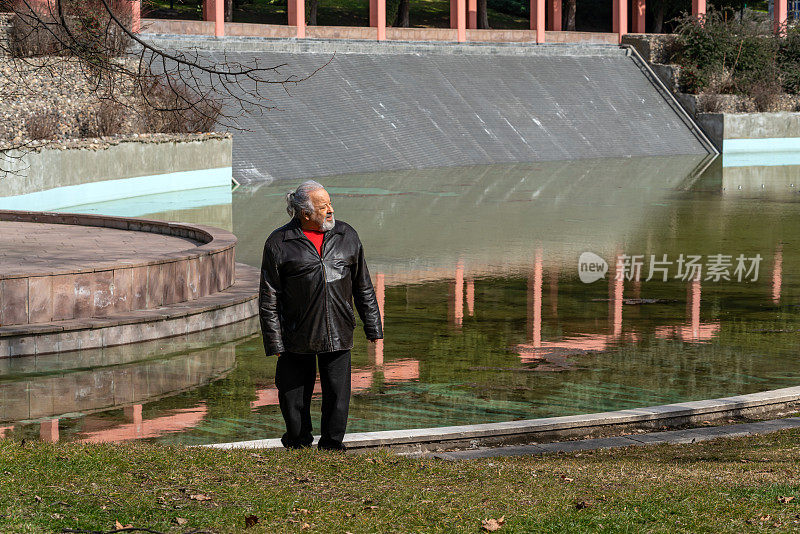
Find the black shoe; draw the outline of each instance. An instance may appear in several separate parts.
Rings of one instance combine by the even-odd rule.
[[[312,442],[297,442],[289,440],[285,436],[281,438],[281,442],[284,448],[292,450],[297,450],[309,448],[312,446]]]

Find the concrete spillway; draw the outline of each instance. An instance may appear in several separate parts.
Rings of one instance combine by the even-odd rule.
[[[302,76],[326,65],[311,78],[285,91],[277,86],[271,92],[275,110],[241,119],[244,131],[235,133],[233,152],[234,175],[239,179],[292,179],[348,173],[435,167],[607,157],[706,154],[711,150],[671,98],[652,81],[642,63],[621,47],[596,45],[474,45],[237,39],[213,40],[200,38],[149,36],[154,43],[171,48],[200,48],[220,60],[246,61],[257,57],[262,64],[287,64],[280,72]]]

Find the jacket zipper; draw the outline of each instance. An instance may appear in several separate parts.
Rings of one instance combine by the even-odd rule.
[[[333,351],[333,346],[330,325],[330,321],[328,309],[328,301],[327,278],[323,258],[325,242],[329,232],[325,232],[323,235],[323,240],[320,249],[319,257],[322,270],[324,294],[324,303],[323,301],[326,324],[326,329],[328,341],[328,349]]]
[[[323,234],[323,240],[318,255],[322,271],[324,296],[323,305],[326,324],[326,330],[328,342],[328,351],[332,351],[333,347],[328,309],[328,299],[327,280],[323,258],[324,248],[329,231]],[[316,248],[304,234],[303,238],[309,245],[315,254],[317,252]]]

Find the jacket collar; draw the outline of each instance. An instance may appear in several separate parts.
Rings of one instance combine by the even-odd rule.
[[[302,230],[299,220],[294,217],[285,227],[284,236],[283,240],[286,241],[295,239],[306,238]],[[341,222],[337,220],[331,232],[339,234],[343,234],[346,226]]]

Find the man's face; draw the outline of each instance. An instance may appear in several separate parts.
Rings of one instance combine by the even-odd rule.
[[[320,231],[328,231],[332,229],[335,223],[333,206],[329,195],[325,189],[318,189],[309,193],[309,197],[314,208],[314,212],[304,214],[305,219],[308,221],[308,225],[313,229]]]

